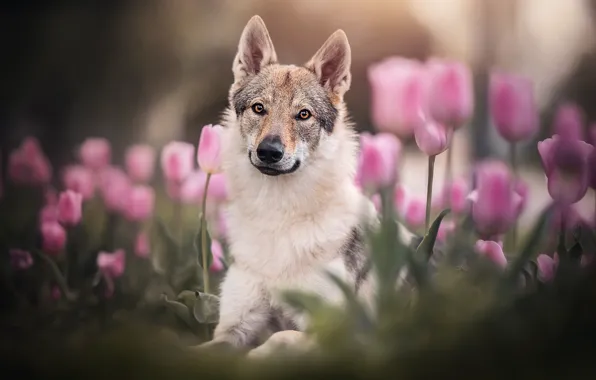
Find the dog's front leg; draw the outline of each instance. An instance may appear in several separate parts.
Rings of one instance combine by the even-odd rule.
[[[223,344],[227,344],[237,348],[249,348],[268,322],[271,312],[268,294],[256,277],[238,268],[231,266],[222,284],[220,299],[220,320],[214,332],[213,340],[202,347]]]

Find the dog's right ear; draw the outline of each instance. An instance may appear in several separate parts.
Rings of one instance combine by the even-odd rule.
[[[266,66],[272,64],[277,63],[277,58],[274,47],[264,22],[260,16],[256,15],[249,20],[242,33],[240,40],[236,57],[233,65],[234,81],[236,83],[246,78],[257,74]]]

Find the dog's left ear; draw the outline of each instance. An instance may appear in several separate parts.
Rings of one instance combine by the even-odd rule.
[[[351,61],[351,49],[346,35],[343,30],[338,30],[333,33],[305,66],[308,69],[315,73],[321,85],[338,96],[342,97],[349,88],[351,83],[351,75],[350,71]]]

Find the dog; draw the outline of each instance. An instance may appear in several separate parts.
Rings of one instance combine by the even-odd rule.
[[[223,115],[223,170],[228,179],[230,201],[226,208],[232,264],[221,285],[220,319],[209,346],[223,343],[238,348],[254,348],[262,331],[277,331],[258,351],[271,342],[295,342],[305,338],[299,333],[308,327],[308,318],[285,305],[280,294],[285,290],[297,290],[316,294],[331,304],[341,304],[344,296],[324,272],[330,271],[352,286],[370,306],[374,295],[374,281],[366,272],[365,231],[378,225],[379,219],[374,204],[356,187],[354,179],[357,167],[358,137],[348,118],[344,96],[351,83],[351,50],[346,34],[341,29],[333,33],[307,63],[301,66],[280,64],[266,26],[258,15],[250,19],[242,33],[233,66],[234,81],[229,92],[229,105]]]

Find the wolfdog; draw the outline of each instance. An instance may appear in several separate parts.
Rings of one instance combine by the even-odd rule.
[[[242,33],[233,66],[234,81],[229,92],[229,105],[223,116],[224,133],[223,168],[229,182],[230,203],[227,207],[230,249],[233,262],[221,286],[220,319],[210,345],[225,343],[240,348],[252,348],[262,331],[304,331],[308,324],[308,317],[284,305],[279,293],[287,288],[317,294],[330,303],[342,303],[342,294],[323,271],[330,271],[353,286],[363,299],[370,300],[374,285],[365,270],[366,255],[364,241],[364,230],[379,223],[373,203],[356,186],[354,180],[357,164],[358,144],[357,135],[348,120],[344,96],[351,83],[351,53],[346,34],[341,29],[334,32],[308,62],[302,66],[280,64],[266,26],[260,16],[253,16]],[[297,335],[277,332],[266,342],[294,340]]]

